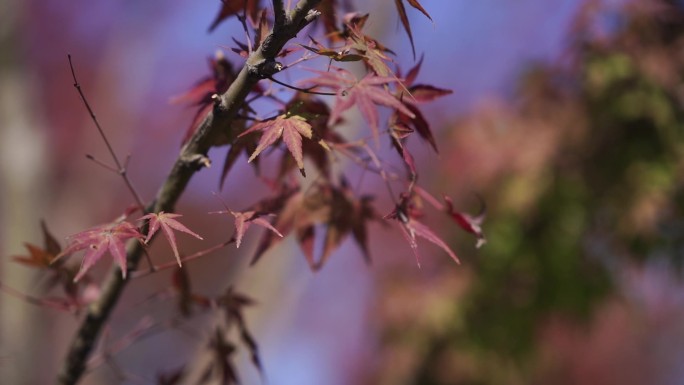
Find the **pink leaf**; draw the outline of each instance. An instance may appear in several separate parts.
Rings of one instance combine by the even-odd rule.
[[[122,272],[122,277],[125,278],[127,272],[125,243],[128,239],[135,238],[141,240],[143,239],[143,235],[139,233],[136,227],[130,223],[125,221],[121,222],[111,223],[95,227],[73,235],[68,238],[68,243],[65,249],[55,257],[55,260],[67,255],[86,249],[79,272],[74,279],[74,282],[82,278],[89,269],[107,252],[108,252],[119,266]]]
[[[239,212],[235,212],[231,210],[226,210],[222,211],[213,212],[211,213],[220,214],[229,213],[235,217],[235,235],[236,247],[239,248],[243,237],[245,233],[253,223],[254,224],[261,226],[270,230],[277,235],[282,238],[283,236],[280,232],[267,221],[254,211]]]
[[[260,122],[255,124],[247,130],[238,136],[241,137],[250,133],[259,130],[263,132],[256,149],[247,161],[250,162],[256,158],[263,150],[272,145],[281,138],[294,158],[301,173],[305,176],[303,161],[302,142],[302,136],[311,139],[313,134],[311,127],[302,116],[283,114],[274,119]]]
[[[486,213],[486,209],[484,205],[480,213],[476,216],[472,216],[466,213],[458,212],[454,210],[452,200],[448,196],[444,196],[445,206],[445,210],[458,225],[465,230],[475,235],[477,239],[476,247],[479,248],[486,243],[486,239],[482,230],[481,225],[484,219]]]
[[[315,228],[313,225],[309,225],[302,228],[297,229],[297,240],[302,250],[309,265],[312,270],[316,270],[316,265],[314,254],[315,232]]]
[[[433,243],[443,249],[456,263],[460,264],[460,260],[445,242],[435,234],[425,225],[411,218],[405,225],[405,226],[413,240],[415,236],[419,236]]]
[[[149,227],[145,243],[148,243],[157,231],[161,228],[165,236],[172,248],[175,257],[180,267],[182,265],[179,253],[177,247],[175,235],[173,231],[174,230],[186,233],[202,240],[203,238],[189,229],[178,221],[174,219],[183,215],[172,213],[166,213],[162,211],[160,212],[147,214],[140,219],[149,219]]]
[[[425,225],[412,218],[410,208],[410,202],[408,197],[404,195],[402,199],[393,212],[387,215],[385,218],[391,218],[397,220],[399,223],[403,234],[409,243],[415,256],[419,267],[420,267],[420,258],[417,247],[416,237],[421,237],[433,243],[441,248],[458,264],[460,264],[460,260],[447,244],[435,234]]]
[[[465,213],[455,211],[453,205],[451,198],[445,195],[443,197],[445,204],[443,204],[425,190],[415,185],[414,191],[427,202],[437,209],[445,212],[464,230],[476,236],[477,240],[476,247],[479,248],[487,242],[481,226],[486,214],[486,207],[482,201],[482,208],[479,214],[475,216]]]
[[[320,75],[318,77],[305,80],[304,82],[313,85],[330,88],[336,91],[336,102],[328,120],[329,125],[335,124],[343,112],[356,105],[363,117],[371,128],[375,142],[378,143],[379,133],[379,119],[376,105],[383,105],[397,110],[411,118],[415,116],[409,109],[383,86],[399,80],[393,77],[370,74],[359,80],[352,73],[340,68],[334,68],[330,72],[312,71]]]
[[[407,168],[410,174],[410,180],[412,181],[416,180],[417,176],[417,171],[415,166],[415,162],[413,157],[408,150],[402,143],[399,139],[393,138],[392,143],[402,157]]]
[[[406,101],[410,103],[420,103],[429,102],[437,99],[443,96],[449,95],[454,92],[451,90],[439,88],[431,85],[419,84],[410,87],[409,90],[412,98],[406,98]]]
[[[423,61],[424,58],[422,54],[421,57],[414,67],[409,70],[405,77],[404,82],[406,86],[409,86],[413,84],[417,76],[420,71]]]

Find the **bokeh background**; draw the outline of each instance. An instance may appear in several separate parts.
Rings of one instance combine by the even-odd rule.
[[[444,218],[433,216],[426,220],[463,259],[459,267],[431,244],[421,243],[422,269],[417,269],[410,250],[395,227],[372,227],[373,266],[367,267],[354,243],[346,242],[321,272],[312,273],[291,239],[272,250],[252,269],[246,266],[258,236],[249,234],[239,253],[232,247],[186,265],[196,292],[215,295],[231,285],[259,301],[245,316],[258,342],[268,384],[684,384],[684,298],[680,264],[684,249],[684,86],[684,8],[678,0],[533,0],[505,1],[422,0],[434,23],[409,8],[418,55],[425,54],[420,82],[454,90],[454,94],[425,107],[441,147],[438,155],[418,140],[412,143],[423,185],[437,195],[448,193],[462,210],[477,211],[479,194],[489,208],[484,228],[489,243],[476,250],[473,239]],[[0,4],[0,251],[3,283],[34,296],[47,296],[40,274],[10,261],[12,255],[23,254],[22,242],[40,243],[39,220],[44,219],[59,238],[114,218],[131,202],[119,178],[85,159],[85,153],[107,160],[106,151],[72,85],[66,55],[71,53],[86,93],[117,152],[131,155],[130,176],[143,196],[150,198],[169,170],[195,110],[168,103],[209,72],[206,60],[243,33],[234,19],[207,34],[220,2],[3,0]],[[78,321],[72,314],[42,308],[5,293],[1,295],[0,376],[11,384],[51,383]],[[89,371],[84,384],[154,383],[156,376],[200,359],[211,331],[211,314],[190,319],[182,327],[148,337],[112,357],[130,376],[108,364]],[[146,316],[162,320],[178,312],[172,300],[148,299],[171,285],[169,271],[132,283],[113,315],[105,344],[128,334]],[[210,192],[218,190],[219,166],[197,174],[178,206],[188,226],[217,243],[233,232],[230,220],[205,214],[221,208]],[[355,8],[371,14],[368,29],[398,54],[396,61],[404,69],[415,64],[391,1],[356,1]],[[252,203],[259,186],[248,166],[233,170],[221,194],[231,207],[240,208]],[[259,376],[243,350],[236,359],[243,383],[259,383]],[[207,245],[182,237],[182,250],[188,254]],[[160,241],[154,250],[155,261],[172,260]],[[377,204],[388,214],[392,205],[386,198]],[[225,148],[210,153],[219,165]],[[107,266],[97,266],[95,276],[104,276]],[[235,64],[240,57],[226,53]]]

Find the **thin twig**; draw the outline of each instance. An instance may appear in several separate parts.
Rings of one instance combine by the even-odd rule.
[[[380,170],[380,174],[384,182],[389,193],[395,204],[397,204],[388,176],[386,172],[382,166],[382,164],[377,156],[367,143],[365,143],[360,147],[364,149],[374,163]]]
[[[141,198],[132,184],[126,173],[126,169],[119,160],[108,138],[96,117],[96,116],[87,99],[77,79],[75,71],[70,54],[68,54],[68,60],[74,84],[73,85],[79,93],[81,99],[90,115],[91,119],[95,125],[109,152],[118,169],[117,171],[121,176],[124,182],[134,198],[140,209],[144,212],[145,207]]]
[[[248,121],[258,121],[259,119],[252,117],[244,115],[239,114],[234,117],[237,119]]]
[[[310,55],[309,54],[308,50],[307,53],[298,59],[297,59],[291,63],[287,64],[282,67],[281,71],[283,71],[296,65],[314,58],[318,56]]]
[[[234,242],[234,238],[219,244],[203,250],[197,252],[188,256],[181,257],[181,262],[185,263],[202,257],[227,246]],[[131,278],[139,278],[147,276],[156,273],[160,271],[165,270],[176,267],[178,267],[178,263],[175,261],[171,262],[158,265],[154,265],[152,269],[144,271],[136,271],[131,273]]]
[[[244,2],[245,6],[243,10],[243,15],[237,15],[238,20],[240,21],[243,27],[243,29],[245,33],[247,44],[247,53],[250,54],[253,52],[253,47],[248,28],[246,21],[247,16],[246,15],[247,5],[247,1]]]
[[[333,96],[338,95],[335,93],[326,92],[310,91],[313,89],[317,87],[315,86],[304,89],[305,88],[301,88],[284,83],[276,79],[269,75],[268,79],[287,88],[291,89],[310,94]]]
[[[147,249],[145,247],[143,250],[144,255],[148,264],[149,270],[152,273],[156,271],[156,268],[152,261],[152,260]]]
[[[327,143],[333,151],[338,151],[343,155],[344,155],[363,169],[377,174],[383,177],[383,172],[386,179],[390,181],[396,181],[400,179],[397,173],[385,171],[383,167],[378,167],[376,161],[372,159],[370,155],[366,158],[363,158],[353,153],[350,148],[363,147],[364,140],[360,140],[355,142],[339,143]],[[377,159],[378,163],[380,161],[378,157]]]
[[[85,157],[89,160],[93,161],[96,164],[106,169],[107,170],[117,174],[119,173],[119,170],[114,167],[111,166],[96,158],[92,155],[90,154],[86,154]]]

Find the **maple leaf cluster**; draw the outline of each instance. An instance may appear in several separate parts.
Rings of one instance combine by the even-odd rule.
[[[63,257],[71,255],[80,251],[85,251],[79,271],[72,280],[78,282],[104,255],[109,254],[121,269],[122,278],[126,278],[128,272],[126,242],[133,239],[145,244],[149,243],[153,236],[161,229],[171,246],[178,265],[181,266],[181,261],[176,242],[174,230],[189,234],[199,239],[203,238],[192,231],[175,219],[182,215],[178,214],[167,213],[163,212],[151,213],[143,216],[138,220],[146,222],[143,227],[147,229],[147,235],[143,236],[142,229],[130,222],[123,219],[118,219],[110,223],[103,224],[69,236],[67,246],[47,261],[42,255],[39,257],[45,259],[49,265],[56,263]],[[17,259],[20,262],[28,263],[26,257]]]
[[[93,266],[108,254],[120,270],[122,278],[138,277],[178,265],[172,286],[182,316],[190,316],[194,308],[206,311],[220,308],[224,314],[223,324],[217,326],[209,344],[216,360],[203,371],[201,382],[216,378],[225,384],[238,383],[238,377],[232,361],[237,345],[226,336],[235,329],[257,368],[262,371],[256,343],[247,327],[241,310],[254,301],[230,288],[220,297],[210,297],[191,292],[188,272],[180,268],[184,261],[202,256],[233,243],[240,248],[251,224],[264,228],[252,258],[254,264],[285,236],[294,236],[312,271],[320,270],[339,246],[349,237],[357,244],[365,261],[370,263],[369,224],[393,221],[406,239],[420,267],[417,239],[421,238],[439,247],[456,262],[460,261],[449,245],[424,223],[423,202],[427,202],[477,238],[478,248],[485,240],[481,226],[485,209],[476,217],[457,211],[452,200],[445,195],[443,203],[418,186],[418,169],[407,145],[414,132],[437,152],[437,142],[420,105],[451,94],[450,90],[417,82],[423,57],[403,77],[393,58],[394,52],[363,30],[369,16],[348,11],[342,18],[336,16],[352,8],[343,0],[322,0],[316,8],[323,12],[322,25],[326,37],[285,45],[275,56],[284,63],[272,63],[273,73],[259,73],[245,89],[246,98],[232,101],[236,115],[219,121],[228,122],[218,135],[211,135],[211,147],[228,146],[219,183],[223,185],[230,171],[243,156],[271,193],[242,210],[232,210],[224,203],[225,210],[213,212],[232,216],[234,228],[230,241],[183,258],[177,244],[176,231],[203,239],[179,221],[180,213],[147,211],[125,175],[124,180],[137,198],[137,208],[115,220],[68,236],[64,250],[43,225],[44,247],[27,244],[28,255],[15,257],[16,262],[53,272],[55,281],[64,287],[68,299],[60,303],[42,300],[41,304],[77,309],[86,303],[81,285],[93,282],[89,275]],[[246,36],[234,40],[236,60],[245,61],[241,75],[259,68],[252,59],[273,41],[273,36],[293,12],[281,12],[274,16],[261,0],[223,0],[218,14],[209,27],[210,32],[234,15],[242,25]],[[187,92],[172,99],[174,103],[191,104],[197,109],[181,143],[191,143],[200,127],[220,113],[222,99],[239,79],[234,64],[221,52],[208,61],[211,72]],[[149,272],[129,271],[129,257],[133,250],[149,251],[148,246],[160,231],[166,237],[175,259],[170,265],[154,265],[148,254]],[[377,195],[366,192],[361,184],[351,187],[345,161],[357,165],[362,174],[368,172],[378,175],[386,186],[392,205],[387,216],[379,214]],[[287,84],[274,76],[302,62],[323,63],[318,69],[310,69],[311,77]],[[352,109],[358,110],[367,128],[355,138],[348,137],[345,116]],[[377,153],[385,138],[399,156],[405,175],[389,171],[397,168]],[[414,52],[413,38],[403,0],[395,0],[395,5]],[[84,254],[79,269],[67,267],[65,257],[80,252]],[[181,370],[159,378],[159,383],[175,383],[183,374]],[[417,0],[406,0],[409,5],[431,19],[428,13]],[[365,74],[357,76],[350,65],[362,62]],[[128,220],[137,209],[143,212],[138,219]],[[205,158],[203,165],[210,165],[206,153],[192,154]],[[276,158],[275,162],[259,162],[266,157]],[[286,6],[274,0],[274,8]]]
[[[229,145],[221,175],[221,185],[243,152],[273,192],[271,196],[242,211],[225,210],[217,213],[233,215],[236,229],[232,239],[239,247],[249,226],[255,224],[267,228],[253,258],[254,262],[281,237],[294,234],[311,268],[318,270],[350,233],[369,262],[367,223],[384,218],[397,220],[412,249],[416,251],[416,237],[421,237],[444,249],[454,260],[459,261],[446,243],[419,221],[412,203],[417,195],[426,195],[417,185],[418,171],[406,143],[414,131],[437,152],[437,144],[428,122],[418,106],[449,94],[450,90],[416,82],[423,58],[401,78],[401,73],[390,57],[394,52],[362,31],[370,15],[347,13],[338,28],[336,19],[324,18],[324,25],[331,47],[327,47],[310,37],[313,46],[299,44],[282,50],[278,56],[287,58],[297,52],[302,55],[297,61],[312,60],[319,57],[340,63],[362,61],[368,73],[360,79],[347,69],[328,64],[326,70],[310,70],[315,76],[299,81],[300,87],[288,86],[297,90],[286,103],[274,95],[273,86],[265,87],[260,83],[252,89],[249,100],[266,99],[283,106],[273,117],[260,118],[249,103],[245,103],[235,120],[242,123],[228,127],[214,145]],[[143,224],[140,228],[123,220],[95,227],[71,236],[67,246],[55,259],[80,251],[85,251],[81,268],[73,280],[78,281],[104,254],[109,254],[119,266],[125,279],[127,271],[125,242],[131,239],[147,244],[160,228],[170,244],[177,263],[182,264],[173,231],[179,231],[203,239],[178,221],[179,214],[159,212],[142,215]],[[354,192],[342,173],[331,173],[340,156],[345,156],[380,174],[388,185],[392,182],[402,184],[402,191],[392,213],[378,216],[374,196]],[[216,96],[226,91],[236,77],[232,64],[222,53],[209,61],[212,74],[202,79],[190,90],[172,101],[196,104],[198,109],[184,141],[194,134],[200,123],[213,108]],[[242,57],[250,56],[266,38],[274,23],[258,0],[224,1],[210,31],[231,16],[237,16],[246,30],[253,29],[245,43],[233,39],[238,46],[234,51]],[[390,178],[385,166],[364,137],[350,141],[340,134],[344,113],[355,106],[370,129],[370,137],[377,148],[385,132],[406,167],[407,175],[403,183],[396,175]],[[484,240],[478,220],[454,210],[450,199],[437,208],[451,216],[458,225],[477,236],[479,246]],[[297,169],[304,178],[307,158],[317,168],[317,182],[303,190],[289,171]],[[258,159],[283,149],[277,173],[265,176],[259,168]],[[412,43],[412,37],[403,1],[396,0],[395,5]],[[330,12],[347,5],[331,0],[321,2],[318,8]],[[323,232],[323,250],[318,254],[314,249],[317,229]],[[416,1],[408,0],[410,5],[429,17],[427,11]],[[331,108],[324,100],[324,95],[334,95]],[[381,109],[389,110],[389,118],[383,121]],[[264,218],[275,217],[273,224]]]

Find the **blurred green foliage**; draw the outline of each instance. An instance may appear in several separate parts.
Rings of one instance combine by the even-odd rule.
[[[684,63],[681,53],[684,42],[684,13],[674,5],[663,14],[655,14],[633,7],[618,15],[624,23],[609,39],[592,39],[583,34],[568,47],[568,63],[542,65],[524,76],[517,97],[515,118],[521,126],[530,120],[544,120],[550,130],[558,130],[560,139],[552,156],[546,160],[543,176],[528,187],[524,175],[508,175],[484,193],[491,207],[485,227],[489,242],[482,250],[473,274],[473,282],[464,303],[454,304],[449,323],[453,326],[443,333],[435,333],[412,383],[419,384],[453,384],[453,379],[440,374],[435,365],[456,351],[472,359],[474,369],[460,373],[458,384],[530,383],[537,368],[539,328],[551,316],[561,316],[581,323],[591,318],[592,311],[614,288],[611,272],[616,265],[666,256],[676,263],[681,263],[684,246],[683,196],[684,162],[684,93],[681,86]],[[534,198],[524,209],[505,202],[504,197],[511,194],[530,194]],[[562,120],[569,112],[578,116],[570,122]]]

